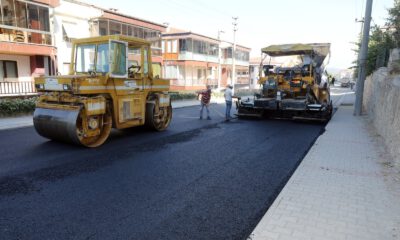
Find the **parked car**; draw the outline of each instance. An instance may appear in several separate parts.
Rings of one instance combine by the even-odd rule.
[[[346,88],[350,87],[350,81],[346,81],[348,82],[341,82],[340,86],[344,88]]]

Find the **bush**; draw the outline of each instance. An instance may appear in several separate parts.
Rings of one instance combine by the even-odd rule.
[[[171,95],[170,96],[171,100],[189,100],[196,99],[197,97],[197,93],[191,92],[173,92],[169,94]]]
[[[30,113],[34,111],[37,98],[38,97],[30,97],[32,98],[27,98],[21,99],[23,98],[5,99],[0,99],[0,115],[9,115],[21,113]]]

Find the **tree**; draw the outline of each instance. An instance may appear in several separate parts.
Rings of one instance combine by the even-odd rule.
[[[394,0],[394,4],[393,8],[388,9],[389,16],[387,20],[388,20],[387,24],[391,31],[392,30],[393,32],[393,38],[395,43],[397,47],[400,47],[400,0]]]
[[[394,7],[389,9],[388,10],[388,15],[387,22],[384,28],[377,25],[372,26],[370,30],[370,39],[369,41],[366,68],[367,75],[369,75],[379,68],[387,65],[391,49],[398,47],[400,47],[400,0],[394,0]],[[357,53],[361,52],[360,51],[361,45],[361,41],[362,37],[360,36],[357,43],[355,43],[356,49],[352,49]],[[357,60],[353,62],[356,65],[351,68],[355,69],[355,77],[357,76],[358,70],[358,62]]]
[[[371,29],[371,34],[368,48],[367,63],[366,67],[367,75],[369,75],[379,68],[387,65],[391,49],[395,47],[391,33],[384,28],[382,28],[378,25],[374,25]]]

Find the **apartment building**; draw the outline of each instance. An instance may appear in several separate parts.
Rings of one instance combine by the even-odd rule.
[[[231,82],[233,57],[232,59],[232,44],[214,38],[191,32],[170,28],[166,32],[162,34],[162,49],[164,61],[164,77],[171,79],[171,88],[175,90],[196,90],[204,88],[207,84],[215,88],[222,87]],[[235,86],[248,85],[249,77],[248,78],[249,56],[250,49],[242,46],[237,46],[236,54],[236,69],[237,77],[235,82]]]
[[[80,1],[74,0],[0,0],[0,96],[17,95],[35,92],[33,81],[34,77],[42,75],[68,74],[69,72],[72,44],[72,39],[108,35],[119,34],[141,38],[152,42],[153,62],[157,63],[153,66],[155,71],[161,72],[162,59],[161,44],[161,33],[166,30],[167,26],[124,14],[115,9],[107,9]]]
[[[161,33],[166,30],[166,26],[161,24],[156,23],[124,14],[115,9],[107,9],[97,6],[74,0],[61,0],[59,6],[55,9],[54,24],[54,32],[56,45],[59,50],[59,58],[58,62],[59,70],[62,74],[67,74],[69,69],[71,53],[71,40],[75,38],[91,37],[107,35],[113,35],[118,34],[146,39],[152,43],[153,63],[156,63],[155,68],[159,67],[159,71],[161,71],[162,60],[161,47]],[[84,15],[80,14],[84,11]]]
[[[25,92],[34,92],[34,88],[31,82],[33,77],[45,74],[54,74],[56,70],[56,63],[57,51],[54,45],[52,37],[52,28],[50,19],[55,7],[59,4],[59,0],[37,0],[33,1],[13,0],[0,0],[0,94],[12,94],[25,89]]]

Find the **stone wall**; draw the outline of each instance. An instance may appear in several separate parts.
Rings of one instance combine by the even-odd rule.
[[[400,72],[396,71],[400,60],[400,48],[392,51],[389,63],[388,68],[381,68],[368,77],[365,83],[363,107],[365,112],[368,114],[378,132],[385,140],[388,149],[396,161],[396,165],[400,165]]]

